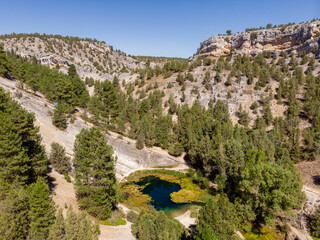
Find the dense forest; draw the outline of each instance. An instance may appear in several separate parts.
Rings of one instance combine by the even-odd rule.
[[[68,127],[68,118],[79,108],[85,109],[84,119],[93,123],[96,127],[89,130],[84,130],[76,137],[74,162],[75,170],[75,186],[80,207],[95,217],[102,220],[108,218],[121,197],[116,186],[113,151],[102,131],[112,130],[135,139],[137,148],[157,146],[167,150],[171,155],[180,156],[184,151],[186,161],[190,163],[196,174],[198,183],[209,189],[209,181],[217,184],[216,194],[220,196],[218,201],[209,201],[200,212],[196,228],[191,236],[187,234],[181,225],[161,213],[143,212],[136,218],[132,229],[137,239],[181,239],[191,237],[196,239],[238,239],[233,231],[241,225],[249,222],[258,228],[265,225],[276,226],[285,231],[293,209],[298,209],[304,200],[301,177],[294,164],[304,159],[311,160],[320,155],[320,73],[314,74],[315,59],[303,53],[296,55],[282,52],[279,56],[268,51],[254,57],[242,56],[221,57],[217,60],[199,58],[191,64],[184,60],[174,60],[153,68],[149,67],[139,71],[141,87],[155,75],[168,76],[178,72],[177,81],[182,88],[189,81],[194,81],[192,71],[195,67],[203,65],[215,69],[216,75],[207,74],[202,84],[206,85],[212,80],[217,83],[221,81],[220,73],[224,70],[230,71],[225,85],[229,85],[241,77],[246,77],[248,85],[255,84],[255,89],[264,89],[266,97],[252,105],[251,110],[262,105],[264,111],[251,122],[248,113],[239,108],[237,125],[231,123],[228,104],[220,100],[212,101],[206,107],[195,101],[191,106],[176,103],[173,99],[163,102],[164,93],[154,85],[138,99],[133,96],[133,85],[119,82],[116,77],[113,82],[94,81],[94,95],[89,97],[85,85],[78,76],[72,64],[67,74],[62,74],[56,69],[51,69],[38,63],[36,59],[26,59],[4,51],[0,47],[0,76],[18,79],[22,87],[26,86],[45,95],[48,100],[58,104],[53,115],[53,124],[62,129]],[[0,142],[1,185],[0,208],[0,232],[4,239],[58,239],[60,228],[64,227],[65,239],[69,239],[71,220],[86,226],[91,237],[96,237],[97,232],[85,216],[76,216],[72,209],[68,210],[67,218],[63,220],[60,209],[56,213],[45,177],[47,166],[47,161],[38,131],[33,124],[34,116],[23,109],[0,89]],[[270,108],[270,101],[275,98],[280,103],[288,106],[284,117],[273,117]],[[56,152],[62,152],[62,173],[70,171],[70,166],[64,163],[70,160],[64,156],[63,150],[55,145]],[[271,80],[279,82],[276,94],[272,93],[268,85]],[[312,223],[312,232],[319,234],[316,224],[319,220],[318,212]],[[301,118],[309,123],[308,127],[300,129]],[[155,235],[160,228],[162,235]],[[51,161],[55,165],[54,156]],[[93,154],[97,148],[98,154]]]
[[[99,230],[85,214],[78,215],[69,207],[66,219],[62,218],[62,209],[58,210],[57,212],[51,196],[46,176],[48,160],[45,154],[44,148],[41,144],[41,139],[38,128],[34,126],[34,115],[29,113],[25,110],[6,93],[0,88],[0,174],[0,239],[6,240],[9,239],[50,239],[54,240],[59,239],[96,239]]]

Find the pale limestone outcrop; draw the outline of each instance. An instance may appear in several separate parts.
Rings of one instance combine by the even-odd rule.
[[[230,35],[231,36],[215,36],[211,37],[200,44],[200,47],[195,54],[195,58],[199,56],[212,57],[214,58],[231,53],[236,54],[246,54],[255,55],[265,50],[274,51],[301,51],[310,52],[319,49],[320,27],[320,20],[309,23],[295,25],[286,27],[284,30],[280,28],[266,29]]]

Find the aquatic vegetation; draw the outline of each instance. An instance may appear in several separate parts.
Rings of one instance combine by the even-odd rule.
[[[126,178],[126,182],[121,184],[121,188],[124,194],[125,204],[130,207],[141,209],[145,209],[150,207],[150,203],[156,208],[163,210],[180,206],[190,203],[205,203],[205,199],[211,196],[197,185],[193,183],[191,179],[185,174],[180,172],[169,170],[146,170],[144,171],[137,171],[131,174]],[[152,204],[152,198],[147,193],[154,187],[160,187],[165,195],[169,190],[170,200],[156,197],[161,194],[153,192],[155,198],[164,202]],[[152,186],[158,182],[159,182],[157,186]]]

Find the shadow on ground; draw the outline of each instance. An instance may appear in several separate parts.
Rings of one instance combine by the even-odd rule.
[[[52,193],[55,189],[56,188],[56,184],[53,183],[57,180],[53,177],[49,176],[47,176],[48,183],[50,192]],[[47,173],[51,173],[52,172],[52,168],[49,166],[48,165],[47,172]]]
[[[320,175],[315,175],[317,176],[312,176],[312,177],[314,184],[320,186]]]

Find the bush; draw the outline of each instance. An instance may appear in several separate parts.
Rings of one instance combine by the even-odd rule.
[[[71,183],[71,179],[69,175],[67,175],[69,174],[65,172],[64,175],[64,177],[68,183]]]
[[[250,39],[252,42],[256,40],[257,38],[257,33],[256,32],[252,32],[250,35]]]
[[[144,144],[144,143],[142,139],[143,138],[139,136],[137,140],[135,145],[137,149],[141,150],[142,148],[143,150]]]
[[[127,220],[133,223],[138,219],[138,214],[136,212],[132,211],[130,211],[127,215]]]

